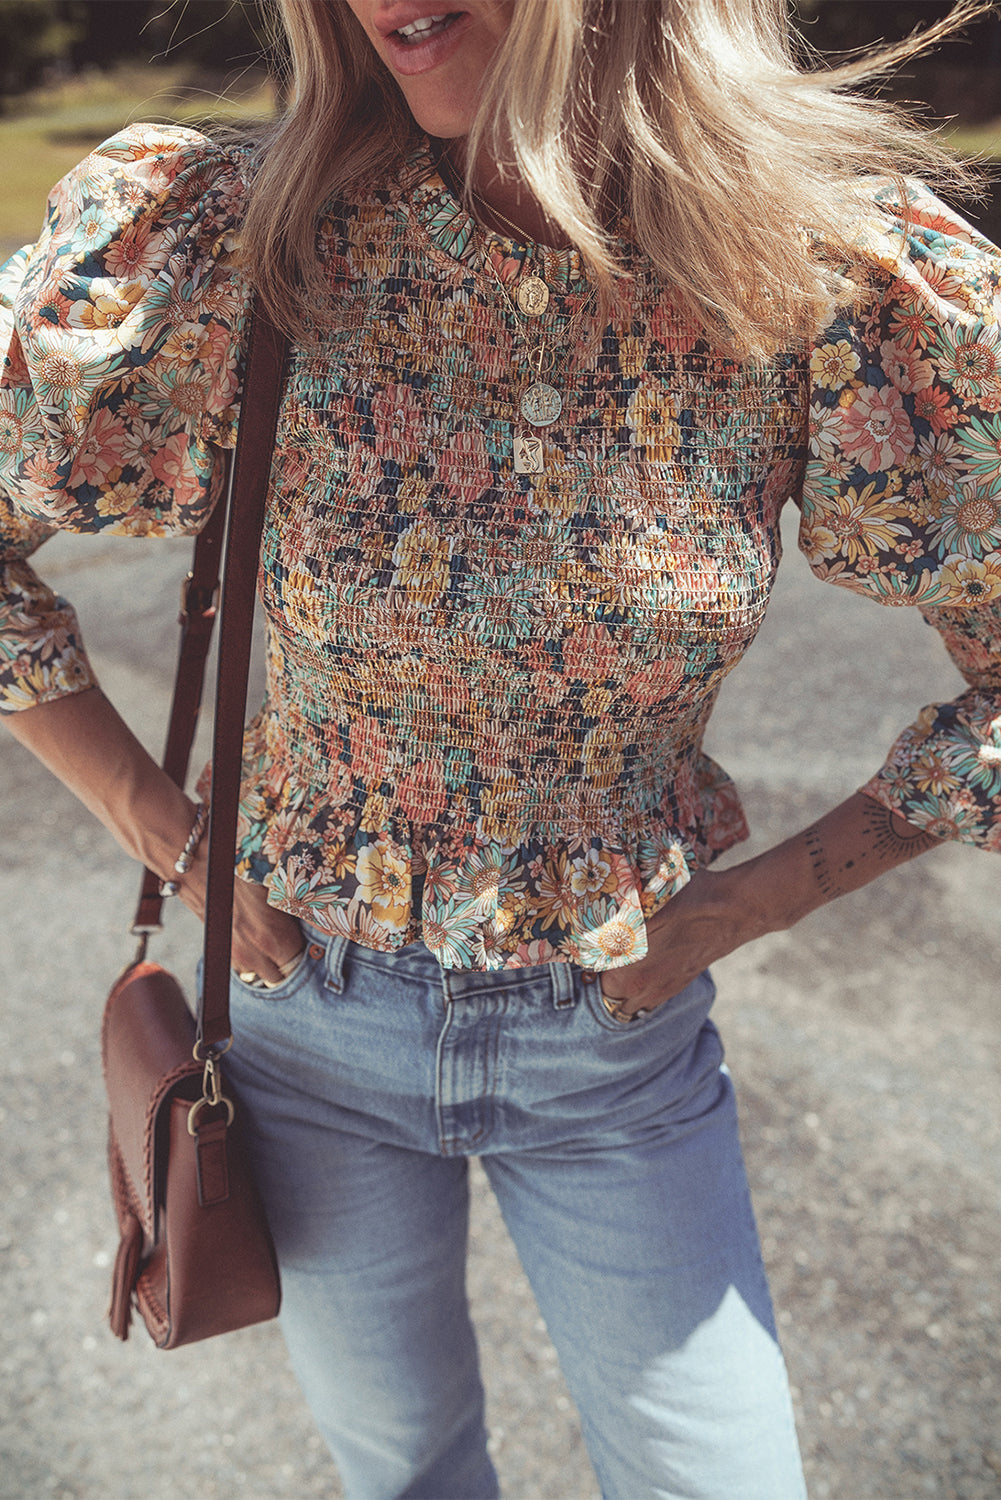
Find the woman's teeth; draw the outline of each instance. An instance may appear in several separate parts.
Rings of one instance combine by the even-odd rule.
[[[396,35],[409,44],[414,44],[422,42],[444,30],[454,18],[454,12],[435,16],[425,17],[397,30]]]

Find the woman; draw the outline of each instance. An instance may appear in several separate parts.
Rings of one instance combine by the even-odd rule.
[[[232,444],[249,283],[295,331],[262,550],[261,591],[269,628],[268,697],[248,730],[233,947],[234,1077],[248,1114],[283,1269],[284,1327],[297,1372],[352,1497],[496,1495],[464,1288],[467,1156],[480,1155],[560,1355],[604,1495],[794,1500],[804,1493],[789,1402],[711,1007],[710,962],[951,837],[1001,849],[998,637],[1001,591],[1001,258],[897,167],[947,167],[934,142],[882,110],[796,72],[778,5],[755,0],[476,1],[442,14],[415,0],[281,0],[296,67],[292,112],[256,153],[166,127],[136,127],[104,145],[55,191],[42,241],[7,267],[13,325],[3,388],[8,607],[2,656],[11,729],[100,815],[129,852],[171,879],[179,849],[193,855],[179,895],[201,911],[205,860],[194,802],[166,781],[97,689],[68,607],[40,585],[25,558],[56,527],[141,534],[198,530],[217,494],[218,451]],[[746,835],[733,784],[700,748],[718,684],[754,638],[778,560],[778,512],[788,497],[802,505],[802,545],[817,573],[889,604],[916,603],[939,629],[971,686],[955,703],[925,710],[863,790],[773,850],[718,872],[711,861]]]

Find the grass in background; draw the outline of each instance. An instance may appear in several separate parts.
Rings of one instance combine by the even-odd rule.
[[[129,64],[107,73],[95,73],[32,92],[13,106],[14,114],[0,118],[0,259],[38,235],[47,193],[52,184],[99,143],[128,123],[147,119],[203,126],[214,120],[236,120],[270,116],[275,109],[274,88],[261,72],[251,72],[219,94],[194,82],[189,69]],[[1001,168],[1001,118],[987,125],[959,127],[948,133],[959,150]],[[997,236],[1001,217],[996,207],[986,227]]]
[[[270,116],[274,109],[273,89],[264,75],[254,71],[220,95],[191,81],[190,70],[128,65],[110,72],[93,74],[32,92],[13,106],[17,112],[0,119],[0,252],[7,253],[38,236],[48,190],[61,176],[105,139],[127,123],[150,119],[202,127],[213,120],[229,121]]]

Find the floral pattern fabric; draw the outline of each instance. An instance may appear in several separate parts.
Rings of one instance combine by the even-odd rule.
[[[882,292],[863,313],[836,318],[815,345],[752,369],[722,357],[687,325],[646,262],[624,242],[633,296],[606,329],[596,327],[579,256],[481,236],[424,159],[400,179],[325,210],[318,231],[332,302],[294,356],[282,408],[260,569],[268,636],[268,696],[247,732],[238,868],[280,907],[369,946],[391,950],[420,935],[447,967],[490,969],[569,959],[597,969],[635,961],[645,950],[645,919],[746,830],[733,784],[701,749],[718,686],[755,637],[778,563],[778,511],[803,490],[803,545],[817,573],[889,603],[915,602],[940,630],[971,687],[955,703],[926,710],[866,790],[938,834],[1001,848],[999,613],[1001,601],[1001,453],[997,254],[916,188],[904,254],[890,201],[873,217],[871,250]],[[249,162],[182,128],[135,127],[104,145],[54,191],[41,241],[3,271],[7,356],[0,395],[0,531],[5,565],[0,637],[2,707],[17,710],[93,683],[71,608],[39,582],[27,559],[55,528],[147,535],[198,531],[218,494],[219,450],[233,444],[247,298],[237,247]],[[545,323],[564,406],[555,426],[542,430],[543,473],[514,473],[516,402],[529,377],[525,332],[500,290],[534,270],[553,292]],[[426,871],[419,926],[410,903],[414,867]]]
[[[889,280],[884,296],[860,314],[842,316],[823,332],[812,351],[809,453],[802,502],[801,545],[816,575],[891,605],[914,604],[939,631],[970,689],[956,701],[927,708],[897,741],[883,769],[862,789],[913,823],[945,838],[957,838],[1001,852],[1001,433],[1001,255],[916,183],[906,209],[890,191],[875,197],[889,218],[872,222],[867,249]],[[907,254],[899,249],[908,228]]]

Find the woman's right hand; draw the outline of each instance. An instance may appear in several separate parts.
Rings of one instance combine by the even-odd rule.
[[[267,984],[280,984],[286,977],[291,965],[303,953],[305,942],[301,927],[294,917],[268,904],[266,890],[262,885],[237,879],[234,886],[233,931],[231,965],[240,974],[252,974]],[[191,869],[181,880],[180,898],[204,921],[206,857],[203,847]]]

